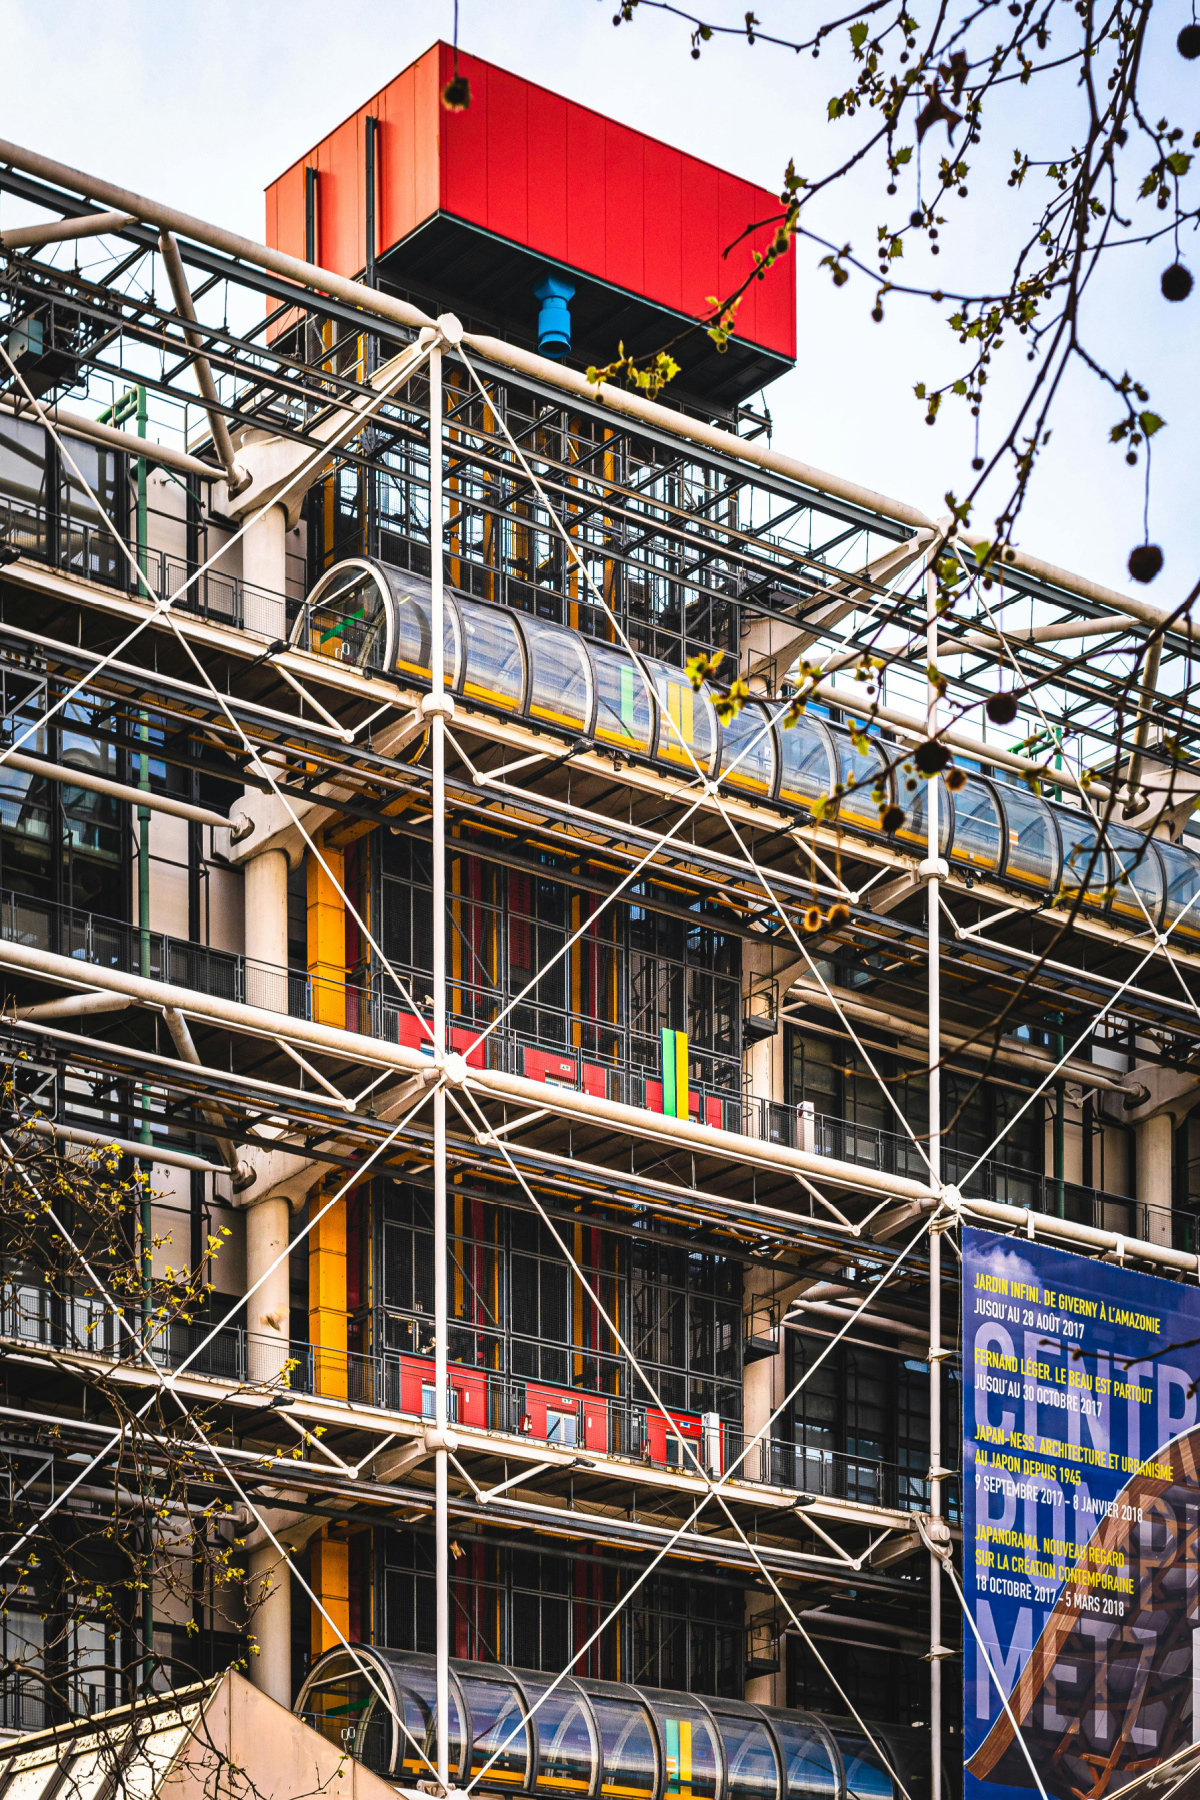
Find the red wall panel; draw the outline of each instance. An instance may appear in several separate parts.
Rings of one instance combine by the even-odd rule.
[[[587,273],[602,273],[605,266],[605,121],[599,115],[573,105],[567,105],[567,178],[568,212],[565,262]],[[553,255],[549,246],[533,245],[534,249]]]
[[[764,249],[773,232],[765,227],[723,257],[721,252],[752,223],[779,214],[778,196],[460,51],[459,66],[472,85],[472,106],[455,115],[440,108],[440,89],[453,72],[453,51],[437,43],[267,189],[267,242],[299,255],[304,249],[303,168],[320,169],[318,260],[346,276],[363,268],[363,120],[371,112],[381,121],[378,205],[380,255],[440,210],[590,277],[693,316],[706,310],[709,295],[727,293],[752,271],[752,248]],[[792,358],[795,354],[795,264],[790,255],[748,290],[737,317],[738,336]]]

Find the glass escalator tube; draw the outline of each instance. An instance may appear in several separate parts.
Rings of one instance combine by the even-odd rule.
[[[651,755],[655,718],[646,678],[640,666],[622,649],[588,638],[585,643],[592,665],[596,704],[592,734],[598,742],[641,755]]]
[[[724,1757],[718,1728],[708,1707],[694,1695],[639,1687],[638,1692],[648,1704],[655,1718],[663,1756],[663,1778],[657,1800],[726,1800],[724,1789]]]
[[[296,647],[362,667],[388,668],[392,647],[392,624],[391,587],[383,566],[363,557],[332,566],[315,584],[290,631],[290,642]]]
[[[1156,840],[1156,848],[1162,860],[1166,876],[1166,896],[1162,929],[1171,933],[1172,939],[1200,940],[1200,857],[1182,847],[1165,840]]]
[[[1063,848],[1063,857],[1059,888],[1060,896],[1068,903],[1077,901],[1089,909],[1104,910],[1110,901],[1112,883],[1110,857],[1101,840],[1100,827],[1091,814],[1059,805],[1055,811]]]
[[[522,614],[514,614],[524,638],[529,671],[526,717],[585,735],[590,732],[593,710],[592,668],[581,635],[567,628]]]
[[[578,1800],[595,1800],[601,1768],[600,1735],[589,1699],[574,1679],[564,1675],[550,1692],[553,1678],[548,1674],[522,1670],[517,1674],[532,1709],[537,1748],[534,1785],[538,1793],[571,1796]]]
[[[1136,929],[1159,929],[1165,896],[1166,880],[1162,860],[1153,841],[1137,831],[1110,821],[1106,829],[1106,838],[1111,855],[1113,887],[1111,910],[1114,916],[1126,920]]]
[[[590,1701],[600,1743],[601,1775],[598,1800],[660,1800],[660,1757],[658,1738],[649,1709],[634,1687],[580,1678],[577,1685]]]
[[[1000,875],[1003,869],[1005,848],[1000,804],[993,784],[980,776],[970,775],[964,787],[953,796],[954,814],[953,834],[949,856],[952,863],[961,864],[984,875]]]
[[[465,667],[461,691],[464,698],[497,708],[507,714],[520,715],[525,709],[527,693],[527,670],[524,643],[513,613],[503,607],[459,601],[458,608],[462,623],[465,654]]]
[[[761,701],[749,701],[730,722],[721,726],[721,778],[723,786],[765,798],[771,798],[775,795],[778,759],[774,727],[769,710]]]
[[[1059,880],[1062,852],[1054,811],[1047,802],[1029,791],[1022,782],[998,782],[993,789],[1003,809],[1006,841],[1004,868],[1008,878],[1047,893],[1055,891]]]
[[[831,734],[837,755],[838,781],[844,789],[837,810],[837,819],[841,824],[879,833],[881,812],[892,802],[894,794],[894,775],[882,773],[890,757],[891,747],[873,736],[866,755],[857,750],[847,731],[841,727],[831,727]],[[875,790],[881,787],[884,795],[882,803],[873,797]]]
[[[788,1800],[783,1788],[781,1752],[760,1708],[730,1700],[713,1700],[706,1702],[718,1726],[725,1755],[726,1773],[726,1800]]]
[[[805,712],[792,727],[785,727],[780,718],[776,723],[779,746],[780,772],[778,790],[779,798],[793,805],[808,807],[812,801],[831,794],[838,779],[838,763],[830,730],[821,720]]]
[[[682,670],[660,662],[647,660],[646,667],[651,677],[658,703],[658,728],[655,752],[656,760],[694,776],[696,769],[704,776],[714,776],[720,748],[719,727],[710,697],[703,688],[697,693]]]
[[[765,1706],[762,1711],[772,1727],[782,1755],[786,1784],[786,1800],[844,1800],[844,1782],[841,1756],[833,1735],[822,1721],[811,1715]]]

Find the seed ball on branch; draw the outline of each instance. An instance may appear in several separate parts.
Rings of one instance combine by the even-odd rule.
[[[930,776],[937,775],[951,763],[951,751],[945,744],[931,738],[918,745],[913,754],[913,760],[917,768],[923,775]]]
[[[967,778],[966,772],[960,768],[954,767],[949,770],[945,778],[947,790],[951,793],[956,793],[966,786]]]
[[[910,215],[910,225],[918,229],[924,222],[924,214],[918,209],[914,209]]]
[[[1194,60],[1200,56],[1200,25],[1194,22],[1182,28],[1177,39],[1177,48],[1181,56],[1188,60]]]
[[[881,811],[880,822],[881,828],[886,835],[894,835],[904,823],[906,815],[904,809],[895,803]]]
[[[815,905],[810,905],[804,911],[802,918],[803,929],[808,933],[814,933],[820,929],[822,922],[822,915],[819,907]]]
[[[1176,262],[1163,271],[1160,282],[1161,292],[1168,301],[1181,302],[1189,296],[1193,286],[1193,275],[1182,263]]]
[[[470,108],[472,95],[468,77],[456,73],[444,86],[441,93],[441,104],[445,110],[455,113],[464,112]]]
[[[1144,544],[1132,550],[1128,560],[1128,570],[1130,575],[1140,583],[1147,584],[1153,581],[1162,569],[1164,562],[1163,552],[1158,545]]]
[[[828,922],[830,926],[836,929],[844,927],[850,923],[850,908],[844,903],[839,902],[830,907],[828,914]]]
[[[988,717],[995,724],[1006,725],[1012,722],[1017,712],[1017,696],[1015,692],[1002,692],[990,696],[986,703],[985,709]]]

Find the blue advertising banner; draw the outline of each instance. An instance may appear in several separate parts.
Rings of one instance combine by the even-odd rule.
[[[1200,1737],[1200,1610],[1197,1591],[1197,1521],[1200,1508],[1200,1290],[982,1230],[966,1228],[962,1250],[964,1592],[978,1636],[964,1624],[964,1744],[966,1800],[1027,1799],[1035,1789],[1031,1758],[1047,1794],[1066,1800],[1098,1800]]]

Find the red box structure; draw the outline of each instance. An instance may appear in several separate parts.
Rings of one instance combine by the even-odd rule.
[[[781,209],[779,196],[461,51],[458,66],[471,83],[472,105],[460,114],[444,110],[439,93],[453,71],[452,48],[438,42],[272,183],[266,192],[267,242],[352,278],[372,267],[379,284],[516,341],[535,342],[537,309],[531,287],[547,271],[574,282],[572,362],[607,361],[620,341],[639,352],[659,347],[708,307],[708,296],[729,294],[753,268],[752,251],[769,243]],[[724,356],[698,331],[680,349],[685,391],[728,408],[792,365],[796,352],[795,259],[788,254],[750,286],[737,315],[735,339]],[[367,217],[373,182],[375,232],[368,256]],[[368,125],[376,120],[373,170],[368,170]]]

